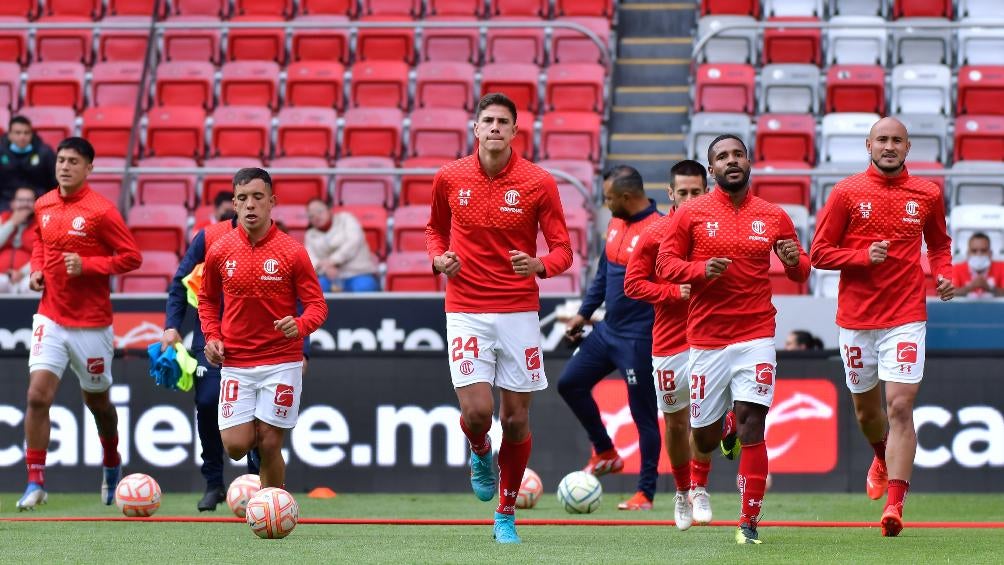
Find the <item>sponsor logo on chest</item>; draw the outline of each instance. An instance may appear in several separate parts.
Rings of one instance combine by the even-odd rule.
[[[468,189],[459,188],[457,196],[458,200],[458,204],[461,206],[468,206],[470,203],[472,193],[472,189],[468,188]]]
[[[237,266],[237,260],[227,260],[225,263],[225,269],[228,277],[233,277],[235,271]]]
[[[705,223],[705,229],[706,227],[708,237],[715,237],[719,229],[719,222],[716,221],[714,222],[709,221]]]
[[[86,237],[87,233],[83,231],[86,225],[86,219],[82,216],[77,216],[72,220],[71,225],[71,229],[66,232],[70,235],[81,237]]]
[[[920,213],[920,205],[915,201],[910,200],[906,202],[904,209],[906,214],[906,216],[902,218],[902,221],[906,223],[920,224],[922,220],[918,217]]]
[[[504,195],[505,206],[500,206],[499,211],[506,213],[523,213],[523,208],[518,207],[521,197],[519,192],[514,189],[509,189]]]
[[[860,215],[864,219],[869,219],[872,212],[872,202],[859,202],[858,208]]]
[[[751,222],[751,229],[754,235],[748,235],[748,240],[755,241],[766,243],[770,243],[770,239],[765,236],[767,229],[767,224],[762,220],[756,219]]]
[[[260,280],[267,281],[282,281],[284,277],[276,275],[279,270],[279,261],[273,258],[270,258],[265,260],[262,267],[265,273],[266,274],[260,276]]]

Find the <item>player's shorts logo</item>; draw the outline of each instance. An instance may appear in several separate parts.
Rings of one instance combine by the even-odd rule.
[[[77,231],[82,231],[85,226],[85,218],[81,216],[77,216],[72,221],[72,228]]]
[[[905,210],[908,215],[913,216],[918,215],[919,211],[919,204],[914,201],[908,201],[905,206]]]
[[[278,406],[292,407],[294,400],[294,387],[289,385],[278,384],[276,390],[274,400],[274,404]]]
[[[898,363],[908,363],[912,364],[917,363],[917,344],[913,342],[899,342],[897,345],[897,355],[896,359]]]
[[[274,259],[267,259],[263,265],[264,270],[267,274],[271,275],[275,274],[278,270],[279,266],[278,261]]]
[[[469,360],[465,360],[459,364],[459,368],[460,372],[464,375],[471,375],[474,371],[474,363]]]
[[[849,371],[848,376],[850,383],[855,385],[859,384],[859,375],[858,373],[854,371]]]
[[[42,351],[42,344],[43,343],[39,342],[32,345],[32,351],[31,355],[36,356],[37,356],[41,355]]]
[[[528,371],[540,370],[540,352],[539,347],[534,347],[525,349],[526,367]]]
[[[92,374],[100,374],[104,373],[105,369],[105,362],[103,357],[99,357],[95,358],[87,358],[87,369],[88,373]]]
[[[754,220],[751,225],[751,228],[755,234],[759,235],[763,235],[766,231],[766,224],[761,220]]]
[[[690,411],[691,413],[691,417],[693,418],[697,418],[699,417],[701,412],[699,403],[691,403]]]
[[[769,363],[758,363],[755,368],[755,379],[758,384],[767,385],[773,385],[774,381],[774,374],[775,370],[773,365]]]
[[[520,195],[517,190],[513,189],[506,192],[504,196],[504,199],[507,205],[511,206],[515,206],[519,204]]]
[[[669,393],[667,393],[663,395],[663,401],[667,406],[671,406],[675,404],[676,402],[676,398],[673,394]]]
[[[221,415],[225,418],[230,418],[233,414],[233,406],[229,403],[224,403],[221,408]]]

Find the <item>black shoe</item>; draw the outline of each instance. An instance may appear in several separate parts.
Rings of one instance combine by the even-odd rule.
[[[211,487],[207,489],[202,498],[198,503],[197,507],[200,512],[209,511],[215,511],[218,504],[222,503],[226,501],[226,493],[223,487]]]

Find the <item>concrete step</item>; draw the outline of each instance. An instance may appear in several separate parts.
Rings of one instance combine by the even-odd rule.
[[[688,86],[679,85],[675,86],[619,86],[614,88],[613,105],[618,106],[686,106],[690,99]]]
[[[692,52],[693,40],[690,36],[678,37],[657,37],[622,37],[618,43],[618,56],[629,58],[689,58]]]
[[[696,26],[697,5],[693,2],[629,2],[618,5],[618,33],[620,37],[633,36],[652,36],[675,37],[691,35]]]

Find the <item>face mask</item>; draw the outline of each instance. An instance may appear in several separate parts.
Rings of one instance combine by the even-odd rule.
[[[33,148],[32,144],[28,144],[25,148],[19,148],[19,147],[12,143],[11,142],[10,147],[11,152],[17,154],[26,154],[31,152]]]
[[[988,270],[991,265],[991,257],[984,255],[977,255],[968,257],[968,266],[972,272],[984,272]]]

